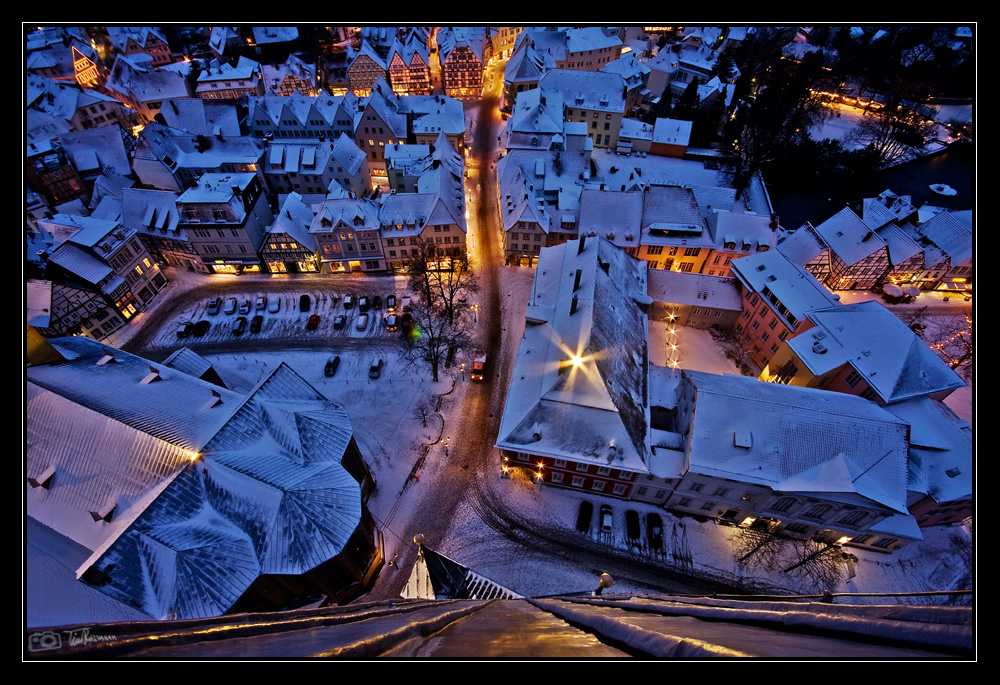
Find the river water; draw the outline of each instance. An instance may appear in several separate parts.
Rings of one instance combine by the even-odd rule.
[[[783,227],[794,230],[807,220],[814,225],[821,223],[849,203],[875,196],[886,190],[891,190],[898,195],[909,195],[913,205],[919,208],[925,203],[954,210],[969,210],[975,207],[976,173],[975,146],[970,144],[954,145],[945,151],[863,177],[858,177],[850,181],[804,183],[797,187],[768,187],[773,205]],[[940,183],[947,184],[957,191],[956,196],[943,196],[932,192],[928,186]]]

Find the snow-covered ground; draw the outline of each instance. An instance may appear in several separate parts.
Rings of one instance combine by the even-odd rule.
[[[283,360],[331,399],[345,403],[360,446],[380,486],[369,505],[376,518],[384,525],[387,545],[402,550],[410,543],[405,524],[409,494],[404,487],[423,446],[433,444],[421,473],[424,482],[434,478],[444,462],[440,440],[456,422],[454,415],[434,414],[426,430],[413,410],[420,399],[442,393],[461,393],[470,381],[462,379],[457,366],[443,371],[439,384],[432,384],[427,368],[407,368],[390,353],[382,379],[368,380],[368,353],[341,353],[341,366],[334,378],[324,378],[323,366],[327,353],[291,350],[280,352],[208,356],[224,380],[236,390],[248,390],[274,365]],[[952,537],[969,542],[970,532],[959,527],[924,530],[926,539],[891,555],[852,549],[854,577],[850,579],[845,565],[838,587],[818,588],[809,576],[744,568],[733,559],[732,528],[673,516],[654,506],[608,499],[614,510],[613,545],[625,553],[643,557],[670,569],[687,570],[729,581],[753,578],[761,587],[806,593],[827,589],[837,592],[908,592],[950,589],[967,571],[956,559]],[[470,497],[458,511],[438,551],[521,594],[537,596],[594,589],[600,570],[615,576],[615,569],[575,566],[514,544],[482,523]],[[573,535],[580,503],[587,494],[534,485],[524,478],[500,479],[499,453],[496,472],[491,475],[508,505],[547,528],[558,527]],[[672,335],[664,322],[650,321],[650,359],[658,363],[672,354],[681,367],[715,373],[733,373],[737,371],[707,331],[679,327]],[[519,337],[533,269],[506,266],[501,273],[502,291],[513,315],[511,335]],[[635,509],[643,523],[649,513],[658,513],[664,520],[664,550],[658,554],[648,550],[644,525],[638,544],[629,544],[625,531],[625,511]],[[645,590],[619,583],[614,588],[624,592]],[[677,352],[668,352],[669,343],[677,344]],[[461,408],[461,401],[443,405]]]

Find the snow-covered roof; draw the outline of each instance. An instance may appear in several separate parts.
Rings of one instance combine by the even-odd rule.
[[[150,235],[161,237],[165,236],[178,237],[179,216],[176,207],[177,192],[130,188],[123,191],[123,211],[122,224],[128,228]]]
[[[798,322],[802,322],[809,312],[818,309],[825,309],[839,304],[839,298],[822,284],[809,272],[787,259],[779,251],[766,251],[735,259],[731,264],[732,273],[751,291],[762,294],[766,288],[778,301],[775,306],[781,306]]]
[[[690,471],[763,485],[778,491],[821,494],[826,499],[848,502],[870,500],[904,515],[906,511],[908,425],[871,402],[855,396],[821,390],[769,383],[738,375],[720,375],[691,371],[684,372],[696,389],[689,445]],[[736,441],[735,435],[750,436]]]
[[[849,207],[846,207],[815,227],[815,231],[832,250],[848,265],[853,265],[886,247],[885,241],[863,222]]]
[[[202,175],[195,186],[188,188],[176,198],[178,203],[227,203],[234,197],[234,188],[244,192],[257,176],[252,172],[244,172],[222,173],[210,172]]]
[[[282,363],[245,397],[184,374],[81,338],[52,341],[69,359],[63,363],[29,367],[28,476],[44,477],[54,463],[56,471],[49,489],[27,485],[28,514],[95,551],[77,573],[94,566],[108,578],[99,590],[156,618],[189,618],[224,614],[260,574],[301,574],[340,554],[362,519],[361,485],[340,464],[353,438],[345,409],[329,401]],[[115,507],[107,522],[89,515],[90,510],[103,513]]]
[[[657,118],[655,124],[652,138],[652,142],[656,143],[674,145],[687,146],[690,140],[693,123],[689,121],[669,119],[665,118]]]
[[[678,272],[666,269],[649,269],[648,274],[648,293],[653,302],[657,302],[715,308],[738,312],[742,307],[742,301],[736,279],[702,274]]]
[[[559,92],[562,96],[567,109],[583,109],[622,114],[625,109],[625,85],[621,76],[613,73],[582,71],[571,69],[551,69],[539,81],[539,88],[546,91]]]
[[[274,222],[267,232],[270,234],[285,234],[292,238],[300,245],[316,251],[317,243],[315,236],[309,232],[309,228],[314,218],[311,208],[303,202],[302,196],[297,193],[293,192],[285,197],[280,210],[276,215]]]
[[[637,301],[646,299],[646,265],[603,239],[585,238],[542,250],[526,314],[526,328],[517,356],[496,446],[504,449],[644,472],[649,456],[648,437],[649,415],[647,385],[646,315]]]
[[[816,233],[815,228],[807,222],[792,233],[781,236],[776,249],[792,262],[800,266],[804,266],[814,259],[828,250],[822,238]]]
[[[293,41],[297,39],[299,34],[296,27],[286,26],[280,26],[278,27],[254,27],[252,29],[254,40],[257,44],[268,44]]]
[[[566,48],[569,53],[578,53],[589,51],[621,46],[622,42],[618,35],[613,33],[610,35],[606,34],[603,28],[594,26],[566,30]]]
[[[261,69],[260,64],[241,55],[235,64],[212,59],[198,75],[198,90],[206,90],[205,86],[217,81],[233,81],[252,80],[260,76]]]
[[[958,375],[897,317],[878,302],[867,301],[808,312],[808,317],[816,326],[788,340],[788,344],[816,376],[849,363],[886,404],[942,392],[949,392],[966,385]]]
[[[640,244],[641,232],[641,219],[644,196],[643,191],[616,191],[585,188],[581,195],[578,227],[580,234],[605,238],[617,246],[624,248],[637,248]]]
[[[887,410],[910,424],[910,489],[933,497],[936,502],[941,503],[966,499],[972,496],[974,461],[971,426],[966,422],[961,420],[944,404],[930,398],[923,397],[888,405]]]
[[[950,257],[952,266],[961,264],[972,258],[973,252],[972,232],[967,225],[957,218],[950,212],[940,212],[916,227],[917,233]]]

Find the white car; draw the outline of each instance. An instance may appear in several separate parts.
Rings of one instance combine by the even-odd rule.
[[[268,298],[265,296],[257,296],[255,303],[255,311],[260,312],[264,311],[267,305]]]
[[[235,297],[230,297],[226,299],[224,311],[225,314],[230,315],[235,313],[238,305],[237,301]]]
[[[367,329],[369,320],[369,314],[361,314],[357,321],[356,327],[358,331],[364,331]]]
[[[281,299],[276,297],[268,301],[268,312],[273,314],[279,312],[281,307]]]

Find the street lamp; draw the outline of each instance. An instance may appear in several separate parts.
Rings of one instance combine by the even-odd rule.
[[[613,580],[611,576],[606,573],[602,573],[599,579],[599,584],[597,588],[594,592],[594,596],[601,596],[603,589],[611,587],[613,584]]]

